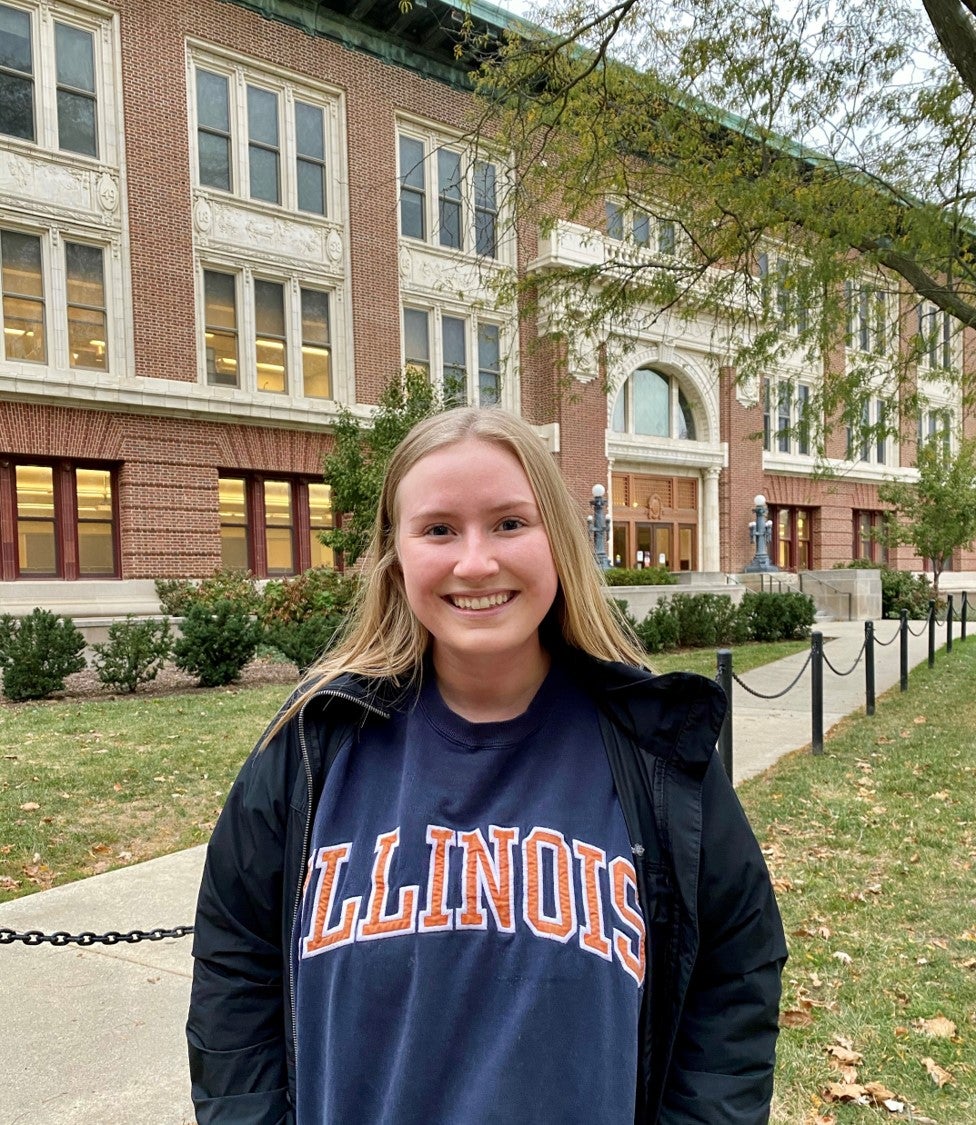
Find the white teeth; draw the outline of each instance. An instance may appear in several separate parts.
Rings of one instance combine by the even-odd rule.
[[[496,607],[504,604],[510,600],[511,595],[507,593],[501,593],[478,597],[452,596],[451,601],[456,607],[465,610],[482,610]]]

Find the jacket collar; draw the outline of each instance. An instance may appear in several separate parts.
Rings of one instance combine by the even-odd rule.
[[[680,671],[659,676],[628,664],[599,660],[571,646],[560,645],[552,655],[566,666],[578,686],[587,693],[604,712],[646,751],[689,765],[706,763],[712,753],[727,711],[726,697],[719,684],[700,675]],[[297,692],[307,696],[302,707],[344,704],[352,708],[358,723],[372,717],[385,718],[418,688],[417,680],[403,681],[343,674],[319,689],[307,684]]]

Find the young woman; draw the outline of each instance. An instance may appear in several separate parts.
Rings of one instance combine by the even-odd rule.
[[[756,1125],[768,1119],[785,939],[761,853],[713,749],[726,706],[716,684],[689,674],[653,677],[606,600],[579,514],[550,456],[527,424],[500,410],[460,408],[416,425],[392,456],[384,484],[362,596],[342,642],[327,654],[276,718],[233,785],[209,846],[197,913],[188,1034],[193,1094],[200,1123],[331,1125],[574,1125]]]

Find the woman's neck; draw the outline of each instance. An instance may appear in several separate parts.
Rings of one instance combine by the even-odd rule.
[[[434,644],[433,665],[442,700],[453,711],[470,722],[496,722],[515,718],[525,712],[548,673],[551,663],[549,653],[540,645],[536,651],[500,669],[498,657],[488,657],[483,660],[459,659],[452,654],[442,654]]]

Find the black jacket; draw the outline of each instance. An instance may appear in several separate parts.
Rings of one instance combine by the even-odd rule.
[[[636,1122],[644,1125],[761,1125],[769,1119],[782,964],[787,956],[782,927],[762,854],[713,747],[726,709],[720,688],[702,677],[681,673],[657,677],[628,666],[598,662],[573,651],[561,654],[580,685],[597,702],[608,757],[630,837],[647,932],[648,961],[641,1018]],[[293,985],[289,954],[305,870],[312,818],[331,761],[364,722],[381,720],[398,701],[392,684],[343,676],[306,699],[297,715],[247,760],[231,790],[210,842],[198,903],[193,951],[195,966],[187,1031],[193,1097],[199,1125],[292,1125],[294,1078]]]

